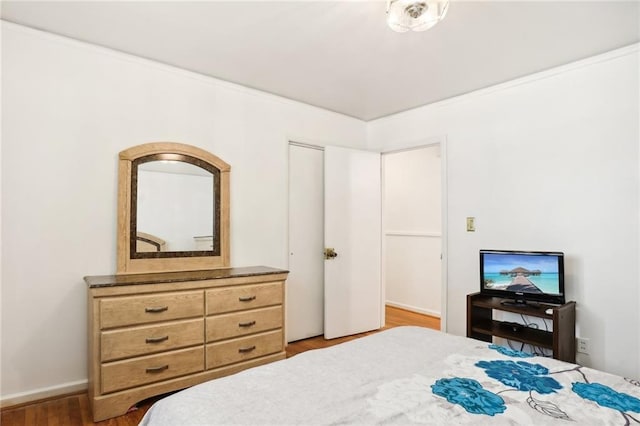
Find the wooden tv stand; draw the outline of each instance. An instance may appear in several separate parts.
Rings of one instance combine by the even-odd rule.
[[[508,300],[474,293],[467,295],[467,336],[481,341],[492,342],[494,336],[552,350],[553,358],[568,362],[575,363],[576,346],[575,331],[575,308],[576,304],[573,300],[562,305],[552,305],[540,303],[536,305],[518,306],[505,305],[501,302]],[[548,331],[529,327],[524,327],[516,331],[505,326],[504,321],[493,320],[493,310],[508,312],[546,319],[551,319],[553,323],[552,329]],[[544,313],[549,308],[553,309],[551,314]]]

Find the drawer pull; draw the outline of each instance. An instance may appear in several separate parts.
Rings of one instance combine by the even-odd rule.
[[[238,351],[240,353],[247,353],[252,351],[256,349],[256,346],[254,345],[246,348],[239,348]]]
[[[169,337],[167,334],[166,336],[158,337],[146,338],[145,341],[147,343],[160,343],[169,339]]]
[[[163,312],[168,310],[168,306],[160,306],[158,307],[149,307],[145,308],[145,312],[148,313],[158,313]]]
[[[239,299],[237,299],[241,302],[248,302],[252,301],[256,299],[256,298],[255,294],[254,296],[244,297],[239,297]]]
[[[146,369],[146,373],[159,373],[169,368],[169,364],[161,366],[155,367],[151,367]]]
[[[238,326],[241,327],[250,327],[256,324],[256,322],[255,320],[253,321],[243,323],[239,323]]]

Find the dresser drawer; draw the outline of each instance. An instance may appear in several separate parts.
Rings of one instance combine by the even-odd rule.
[[[282,330],[278,330],[257,335],[209,344],[207,346],[207,369],[210,369],[251,359],[270,354],[283,351],[283,334]]]
[[[160,354],[103,364],[101,368],[102,388],[102,393],[108,393],[168,379],[202,371],[204,364],[204,347],[200,347],[184,349]]]
[[[204,319],[194,319],[164,323],[157,325],[149,325],[101,332],[101,361],[104,362],[136,356],[171,350],[204,343]]]
[[[283,327],[283,309],[281,305],[272,307],[258,309],[225,314],[207,317],[206,324],[206,330],[207,342],[209,342],[256,333]]]
[[[102,329],[131,325],[141,324],[199,316],[203,315],[203,303],[204,297],[202,291],[162,293],[152,295],[105,298],[100,301],[100,324]]]
[[[250,309],[272,305],[282,304],[283,300],[283,282],[271,283],[214,289],[206,291],[207,309],[207,315]]]

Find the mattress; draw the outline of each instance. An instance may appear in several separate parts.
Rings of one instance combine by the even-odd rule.
[[[461,424],[538,425],[546,424],[621,425],[638,423],[640,419],[640,382],[577,365],[420,327],[406,326],[394,328],[327,348],[304,352],[291,358],[258,367],[198,385],[171,395],[155,403],[144,416],[140,425],[312,425],[351,424],[356,425],[399,424],[457,425]]]

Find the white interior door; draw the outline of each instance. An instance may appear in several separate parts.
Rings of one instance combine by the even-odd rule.
[[[287,341],[294,341],[323,334],[324,310],[324,272],[322,256],[324,245],[324,213],[323,150],[312,147],[289,144],[289,274],[286,285],[287,293]]]
[[[325,147],[324,156],[324,221],[324,240],[326,248],[333,248],[337,254],[335,258],[324,261],[324,292],[325,296],[324,311],[324,336],[329,339],[381,328],[381,161],[379,153],[368,152],[336,147]]]

